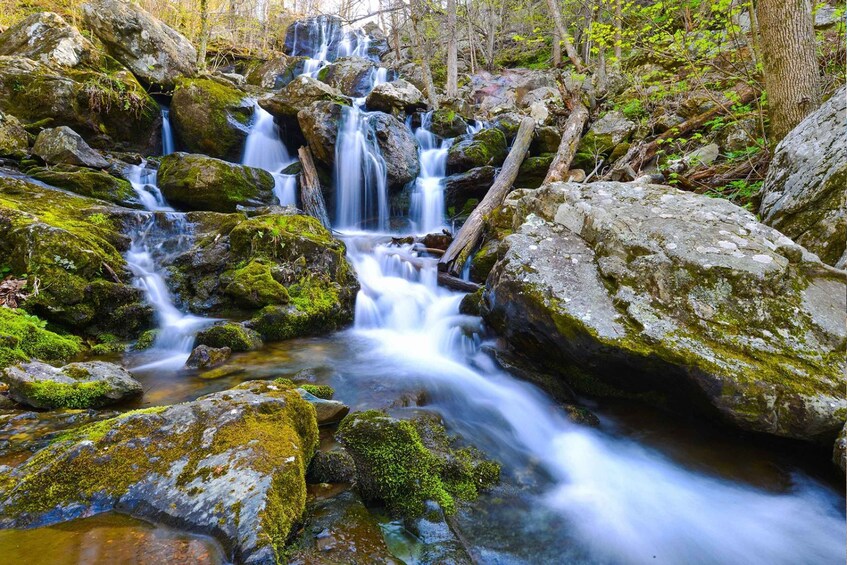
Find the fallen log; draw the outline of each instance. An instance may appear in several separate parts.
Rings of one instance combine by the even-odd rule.
[[[331,226],[322,192],[319,178],[314,163],[311,152],[307,146],[299,147],[298,154],[301,165],[300,184],[300,194],[303,211],[309,215],[318,219],[325,228],[331,229]]]
[[[588,108],[581,102],[579,90],[577,93],[571,96],[571,112],[563,129],[562,138],[555,157],[549,168],[543,183],[558,182],[567,180],[570,167],[582,136],[582,132],[589,115]]]
[[[446,271],[454,275],[458,275],[464,264],[476,247],[483,232],[485,218],[501,204],[510,190],[518,174],[520,167],[526,156],[533,134],[535,126],[534,120],[526,116],[522,121],[510,151],[502,167],[493,184],[483,199],[472,212],[442,257],[439,262],[439,270]]]

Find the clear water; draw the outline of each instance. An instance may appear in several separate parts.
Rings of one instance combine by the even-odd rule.
[[[415,131],[415,136],[419,144],[419,155],[421,170],[419,176],[416,180],[415,191],[412,196],[412,204],[410,214],[414,226],[418,233],[429,233],[441,230],[445,223],[445,210],[443,190],[443,181],[446,174],[447,153],[452,141],[448,139],[442,140],[430,131],[432,112],[427,112],[422,118],[421,126]]]
[[[161,132],[162,136],[162,155],[169,155],[175,151],[175,144],[170,120],[169,113],[169,108],[165,107],[161,107],[162,128]]]

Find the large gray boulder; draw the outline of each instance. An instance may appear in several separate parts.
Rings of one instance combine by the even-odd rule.
[[[83,5],[83,17],[86,24],[103,44],[109,54],[131,70],[142,83],[168,89],[175,87],[175,80],[180,76],[193,76],[196,72],[197,53],[192,44],[183,36],[138,6],[121,0],[95,0]]]
[[[373,61],[359,57],[342,57],[322,69],[318,74],[318,79],[334,88],[338,89],[344,95],[356,98],[366,96],[372,88],[377,67]]]
[[[43,63],[66,67],[76,67],[77,65],[95,63],[100,59],[94,45],[75,28],[71,26],[59,15],[51,12],[40,12],[29,16],[0,34],[0,55],[15,55],[29,58]]]
[[[641,396],[684,411],[698,410],[747,430],[809,441],[832,441],[844,423],[847,407],[843,376],[847,340],[845,275],[822,264],[816,257],[775,230],[757,222],[754,215],[722,199],[713,199],[658,185],[602,182],[589,184],[559,183],[541,187],[517,201],[510,235],[500,245],[500,259],[489,276],[483,302],[484,317],[522,355],[574,387],[587,392]]]
[[[393,116],[380,112],[373,112],[368,117],[386,166],[387,178],[387,183],[389,190],[399,190],[415,180],[420,170],[420,166],[417,140],[401,121]]]
[[[763,222],[779,230],[819,256],[823,262],[847,269],[847,172],[847,130],[844,125],[844,117],[847,110],[847,86],[837,92],[824,105],[804,120],[777,145],[763,188],[760,212]]]
[[[34,527],[57,523],[113,509],[143,519],[168,524],[191,532],[213,536],[227,547],[234,562],[273,565],[295,522],[299,520],[306,503],[305,470],[319,442],[314,410],[288,385],[271,381],[254,381],[186,403],[134,411],[66,433],[16,468],[0,470],[0,482],[5,496],[0,504],[0,527]]]
[[[338,136],[338,126],[345,111],[349,111],[344,105],[331,101],[318,101],[300,111],[297,115],[299,125],[304,136],[307,141],[316,160],[325,165],[329,166],[333,165],[336,141]]]
[[[314,78],[301,75],[289,83],[281,90],[270,97],[262,99],[258,102],[264,109],[273,115],[281,118],[294,117],[317,101],[328,101],[343,104],[350,104],[350,99],[346,97],[337,89]]]
[[[50,165],[65,164],[101,169],[109,167],[110,163],[98,152],[93,149],[84,141],[82,137],[68,127],[63,126],[45,130],[40,132],[31,151]]]
[[[420,90],[412,84],[402,79],[375,86],[367,96],[366,105],[369,109],[380,111],[394,115],[409,114],[419,110],[425,109],[427,105]]]
[[[71,408],[76,409],[97,408],[142,395],[143,390],[141,383],[137,381],[124,369],[111,363],[97,362],[73,363],[59,368],[40,362],[31,362],[5,369],[0,379],[7,384],[9,396],[18,403],[42,409]]]
[[[449,148],[447,156],[447,169],[448,173],[464,172],[476,167],[491,166],[497,167],[503,163],[508,153],[506,138],[502,131],[495,127],[480,130],[472,136],[458,141]]]

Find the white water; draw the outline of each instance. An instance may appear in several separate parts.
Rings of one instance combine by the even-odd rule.
[[[162,135],[162,155],[169,155],[175,151],[175,146],[172,129],[169,116],[169,109],[165,107],[161,107],[162,129],[161,131]]]
[[[275,182],[274,193],[281,205],[289,205],[296,206],[297,202],[296,191],[297,184],[296,175],[281,174],[281,171],[290,165],[296,160],[290,154],[281,137],[279,128],[272,115],[255,102],[253,123],[245,143],[242,164],[253,167],[264,169],[273,175]]]
[[[445,220],[445,211],[443,189],[443,180],[446,174],[447,153],[452,140],[445,140],[439,141],[438,137],[430,131],[432,111],[423,115],[421,126],[414,133],[420,147],[419,156],[421,169],[412,198],[411,219],[418,233],[429,233],[440,230],[444,226]]]

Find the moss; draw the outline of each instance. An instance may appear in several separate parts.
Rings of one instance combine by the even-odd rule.
[[[254,260],[244,267],[234,272],[232,282],[225,288],[225,293],[233,297],[236,303],[252,308],[265,306],[271,304],[288,304],[289,296],[285,287],[274,279],[271,270],[271,263],[259,260]]]
[[[148,330],[143,332],[134,345],[132,349],[139,351],[148,349],[152,347],[158,335],[158,330]]]
[[[252,218],[237,225],[230,233],[230,237],[233,250],[237,255],[294,260],[308,252],[328,249],[338,254],[344,254],[344,245],[339,241],[313,217],[302,215],[265,215]]]
[[[237,323],[226,323],[212,326],[198,333],[196,338],[195,345],[205,345],[215,348],[229,347],[234,352],[252,351],[260,348],[262,344],[261,339],[257,333]]]
[[[316,335],[332,331],[352,321],[350,310],[343,307],[336,284],[320,279],[309,277],[287,288],[291,301],[290,306],[267,306],[251,321],[252,327],[266,339],[273,341],[289,339],[300,336]]]
[[[298,386],[315,397],[327,400],[331,400],[334,395],[334,390],[331,386],[327,385],[303,384]]]
[[[109,390],[109,385],[103,381],[89,382],[82,382],[70,384],[60,383],[53,381],[34,381],[21,386],[22,394],[33,401],[37,406],[50,406],[56,408],[79,409],[89,408],[97,404]]]
[[[0,307],[0,368],[19,362],[35,358],[50,362],[65,361],[79,354],[81,349],[81,343],[78,338],[71,336],[64,336],[45,329],[45,322],[20,310],[16,310]]]
[[[61,165],[46,169],[29,170],[28,175],[47,184],[65,189],[80,195],[103,200],[123,205],[133,205],[138,206],[137,196],[130,183],[126,180],[117,178],[105,172],[66,165]]]

